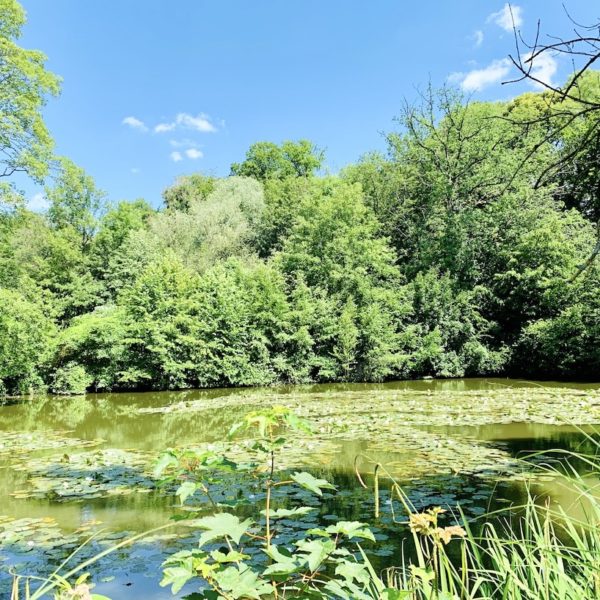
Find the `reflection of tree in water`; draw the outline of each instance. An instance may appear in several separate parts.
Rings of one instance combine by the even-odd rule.
[[[596,429],[585,431],[562,431],[556,428],[551,435],[528,439],[515,439],[505,441],[506,445],[510,452],[518,457],[538,463],[542,462],[562,473],[571,474],[575,473],[582,475],[590,472],[590,464],[584,460],[574,455],[578,454],[593,457],[598,457],[600,450],[600,430]]]

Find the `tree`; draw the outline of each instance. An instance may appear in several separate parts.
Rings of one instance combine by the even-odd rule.
[[[365,289],[397,280],[398,275],[395,266],[395,256],[386,239],[380,236],[378,223],[372,212],[363,204],[361,186],[339,182],[335,185],[331,194],[320,193],[309,196],[300,208],[298,217],[277,258],[284,273],[297,275],[301,272],[309,287],[321,287],[330,294],[343,293],[345,297],[351,293],[359,294]]]
[[[53,142],[43,121],[41,112],[48,95],[57,95],[59,91],[59,78],[43,68],[47,57],[39,51],[23,49],[16,44],[25,21],[25,12],[16,0],[0,0],[0,177],[8,177],[16,172],[25,172],[37,182],[41,182],[47,173],[52,156]]]
[[[283,179],[269,179],[264,182],[265,200],[265,207],[258,225],[257,240],[257,247],[261,256],[268,257],[281,248],[284,241],[294,224],[304,202],[312,196],[318,196],[330,194],[335,186],[335,178],[323,178],[287,177]]]
[[[274,261],[293,285],[300,285],[301,294],[295,296],[303,309],[298,315],[298,326],[306,332],[314,357],[310,359],[313,368],[312,377],[318,380],[336,380],[340,378],[359,380],[381,380],[398,373],[402,348],[401,334],[406,315],[410,310],[395,262],[396,257],[386,238],[380,235],[380,226],[372,212],[363,202],[360,185],[337,181],[329,194],[322,193],[307,197],[300,207],[297,218]]]
[[[307,177],[312,175],[323,165],[324,153],[307,140],[300,140],[296,142],[286,141],[279,146],[271,142],[259,142],[252,145],[247,152],[245,160],[241,163],[233,163],[230,170],[233,175],[252,177],[260,181],[271,179],[283,179],[287,177]]]
[[[459,286],[448,276],[434,269],[423,273],[419,273],[410,284],[413,307],[411,318],[414,324],[412,340],[411,369],[413,374],[441,377],[459,377],[488,374],[501,371],[505,365],[508,355],[505,348],[496,349],[492,347],[494,341],[491,335],[493,324],[487,321],[479,312],[478,305],[483,304],[478,296],[481,290],[460,290]]]
[[[94,279],[88,267],[87,258],[82,251],[79,234],[72,228],[56,229],[50,227],[43,216],[23,210],[13,216],[0,241],[0,285],[18,290],[37,303],[43,303],[48,314],[64,322],[75,316],[93,308],[99,300],[100,285]]]
[[[162,195],[166,206],[168,210],[172,210],[187,211],[192,204],[205,200],[214,189],[215,182],[215,178],[198,173],[179,177],[174,184],[164,190]]]
[[[96,188],[94,180],[81,168],[68,159],[62,157],[60,161],[61,167],[60,173],[53,187],[46,187],[46,194],[51,204],[48,210],[48,218],[51,224],[58,229],[72,228],[79,236],[81,240],[81,246],[84,250],[89,246],[97,226],[97,214],[105,198],[105,193]]]
[[[191,388],[195,381],[194,364],[192,358],[197,337],[193,334],[196,324],[193,312],[193,296],[198,284],[197,276],[187,270],[171,252],[149,264],[132,287],[125,289],[119,300],[124,309],[126,367],[120,377],[124,386],[164,389]]]
[[[121,371],[125,370],[124,358],[126,333],[123,307],[112,306],[98,308],[93,311],[74,318],[68,326],[60,331],[56,340],[56,347],[51,364],[55,370],[66,369],[67,372],[77,366],[84,368],[89,381],[87,385],[96,390],[110,390],[121,386]]]
[[[118,284],[114,279],[114,268],[117,257],[122,255],[123,247],[132,232],[147,230],[150,218],[155,212],[146,201],[139,199],[133,202],[121,202],[115,207],[109,210],[101,219],[98,226],[98,231],[91,244],[89,254],[90,268],[96,278],[102,281],[106,288],[105,293],[109,298]]]
[[[161,247],[170,249],[191,269],[200,272],[232,256],[249,257],[253,255],[258,224],[264,208],[264,195],[261,183],[246,177],[232,177],[214,182],[214,190],[204,199],[195,199],[186,211],[170,211],[158,214],[149,221],[149,234]]]
[[[469,102],[459,93],[446,87],[436,91],[430,87],[423,95],[421,103],[415,106],[407,104],[399,121],[401,129],[388,134],[388,158],[378,154],[367,155],[356,165],[345,170],[344,179],[362,184],[366,204],[372,207],[380,222],[384,233],[390,238],[398,255],[403,272],[410,279],[434,266],[453,272],[467,285],[474,284],[470,243],[473,227],[478,221],[478,213],[508,194],[519,194],[530,187],[530,181],[552,149],[549,143],[515,178],[515,171],[520,159],[544,134],[533,127],[526,136],[510,122],[506,115],[535,110],[538,104],[530,98],[520,98],[508,103]]]
[[[11,393],[27,393],[33,388],[42,388],[41,369],[49,357],[53,335],[55,331],[52,321],[46,317],[41,307],[29,301],[20,292],[0,288],[0,394]]]
[[[600,73],[591,69],[600,58],[600,22],[586,25],[579,24],[567,13],[568,18],[573,26],[573,32],[569,37],[549,36],[550,42],[540,42],[540,23],[534,42],[527,43],[515,26],[516,53],[509,56],[520,75],[506,84],[527,80],[546,91],[548,110],[536,118],[517,120],[516,123],[526,128],[533,124],[543,123],[547,132],[544,142],[559,141],[562,152],[538,174],[535,186],[557,183],[563,188],[566,201],[582,207],[585,215],[596,223],[597,241],[589,257],[579,267],[573,278],[578,278],[600,253],[600,203],[597,192],[597,163],[600,144]],[[555,55],[566,57],[572,65],[572,74],[562,87],[539,76],[537,65]],[[538,146],[534,146],[521,163],[520,169],[538,153]]]

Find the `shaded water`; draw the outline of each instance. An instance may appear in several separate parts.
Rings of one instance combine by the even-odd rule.
[[[222,441],[231,425],[262,398],[268,403],[291,404],[319,424],[319,430],[336,431],[328,446],[318,446],[305,456],[309,468],[335,481],[340,493],[326,497],[320,515],[325,521],[339,518],[372,521],[372,497],[360,490],[353,472],[355,457],[362,454],[387,466],[399,478],[418,509],[437,504],[451,506],[459,502],[474,517],[499,506],[522,503],[526,494],[522,481],[501,479],[491,472],[495,461],[505,461],[526,452],[558,448],[581,450],[590,445],[586,435],[600,419],[586,418],[588,407],[555,418],[541,410],[507,415],[503,407],[513,408],[520,402],[529,402],[533,408],[558,393],[561,401],[547,407],[547,413],[569,402],[582,404],[591,394],[594,411],[600,384],[541,383],[501,379],[468,379],[445,381],[394,382],[383,384],[329,385],[260,389],[240,389],[150,393],[97,394],[73,398],[42,397],[0,407],[0,432],[25,431],[40,435],[48,429],[79,440],[103,440],[96,448],[135,450],[157,453],[166,448]],[[72,532],[89,521],[100,521],[112,531],[142,532],[168,521],[175,511],[174,498],[157,493],[133,494],[96,498],[73,498],[62,502],[52,495],[36,498],[12,496],[30,486],[31,472],[12,468],[24,457],[0,452],[0,515],[20,519],[52,517],[63,532]],[[158,544],[148,544],[136,552],[119,555],[119,568],[107,561],[96,577],[116,577],[95,589],[116,599],[134,597],[153,599],[172,597],[169,591],[158,588],[160,561],[171,551]],[[383,564],[392,563],[399,543],[389,539],[390,515],[382,517],[378,555]],[[0,567],[6,573],[8,564],[17,563],[28,571],[35,565],[36,544],[19,557],[0,545]],[[567,506],[575,500],[567,488],[552,480],[537,482],[537,493],[550,496]],[[67,447],[28,453],[27,458],[78,451]],[[372,466],[365,457],[358,462],[367,475]],[[426,438],[427,444],[415,442]]]

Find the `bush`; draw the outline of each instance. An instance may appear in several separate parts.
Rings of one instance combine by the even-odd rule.
[[[66,365],[56,370],[54,374],[52,383],[50,388],[53,393],[63,395],[80,395],[85,394],[87,390],[92,384],[92,379],[87,373],[84,367],[75,363],[69,363]]]

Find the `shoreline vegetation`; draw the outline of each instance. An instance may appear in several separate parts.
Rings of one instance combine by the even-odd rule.
[[[600,268],[595,256],[600,218],[597,167],[600,146],[588,138],[598,125],[600,111],[592,110],[600,97],[600,72],[589,69],[566,83],[567,99],[554,91],[528,92],[501,103],[473,101],[451,87],[423,90],[421,104],[404,107],[393,130],[386,134],[387,152],[367,154],[335,175],[327,174],[325,153],[308,141],[256,142],[225,178],[196,173],[181,177],[163,192],[163,205],[157,208],[142,199],[118,202],[106,196],[87,173],[67,158],[52,156],[53,142],[40,116],[47,98],[59,91],[59,79],[44,68],[45,56],[17,45],[25,14],[16,0],[2,0],[2,40],[10,50],[10,60],[0,65],[5,107],[11,115],[2,138],[5,173],[24,172],[45,188],[46,213],[31,212],[10,176],[0,185],[0,394],[26,394],[46,390],[56,395],[115,390],[160,390],[334,382],[489,376],[594,380],[600,372]]]

